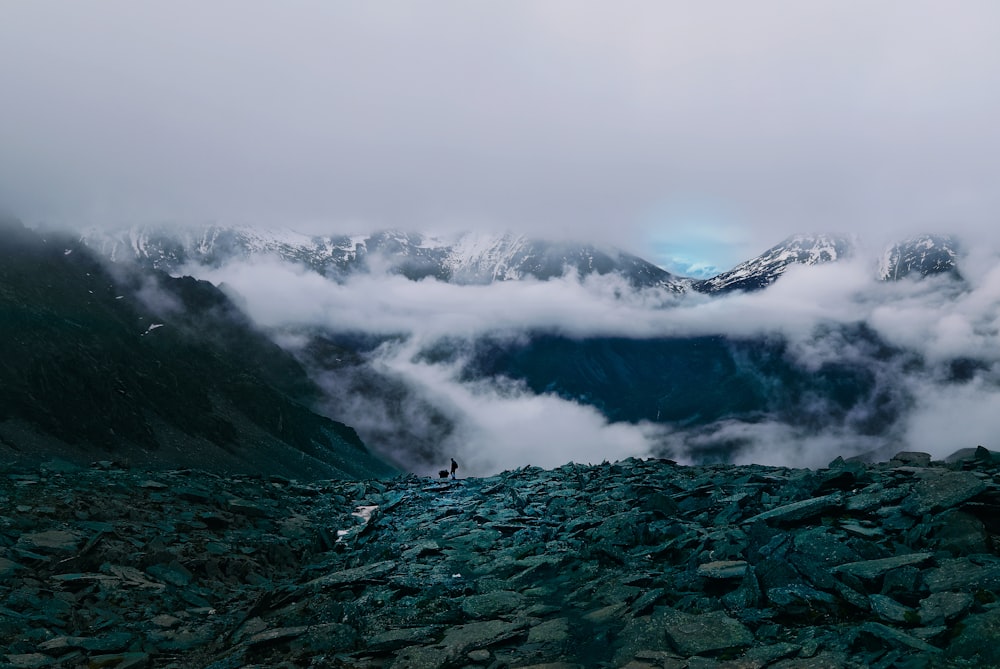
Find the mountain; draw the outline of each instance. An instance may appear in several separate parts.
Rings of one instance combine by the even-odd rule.
[[[848,238],[834,235],[818,234],[816,235],[794,235],[755,258],[744,262],[729,270],[709,279],[694,283],[693,288],[700,292],[713,294],[737,291],[752,291],[764,289],[778,279],[793,264],[814,265],[835,261],[847,257],[852,253],[853,245]]]
[[[924,277],[934,275],[945,274],[961,279],[957,264],[959,253],[958,242],[954,237],[926,234],[913,237],[888,247],[881,258],[879,266],[879,279],[884,280],[898,280],[908,277]]]
[[[210,227],[200,230],[171,229],[138,226],[122,231],[89,230],[82,235],[82,241],[113,261],[134,260],[147,267],[175,272],[191,264],[217,266],[232,258],[249,259],[270,256],[305,265],[317,272],[333,278],[343,278],[354,272],[380,270],[417,280],[429,277],[461,284],[483,284],[499,281],[530,279],[549,280],[573,271],[579,276],[618,274],[635,287],[660,287],[679,294],[689,288],[691,281],[676,276],[638,257],[619,250],[587,244],[546,241],[510,233],[498,234],[470,232],[447,237],[396,231],[383,231],[365,235],[307,235],[287,230],[264,230],[245,227]]]
[[[135,465],[194,467],[227,472],[279,473],[300,478],[365,478],[392,475],[396,470],[369,453],[352,428],[319,415],[308,408],[321,394],[296,360],[252,327],[248,319],[211,283],[132,268],[106,269],[90,251],[72,238],[32,232],[14,221],[0,222],[0,451],[6,459],[28,461],[56,457],[77,461],[113,459]]]

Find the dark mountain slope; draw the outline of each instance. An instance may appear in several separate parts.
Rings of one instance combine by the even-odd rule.
[[[880,261],[879,270],[879,279],[889,281],[901,280],[908,277],[915,278],[937,275],[947,275],[958,280],[963,279],[958,268],[959,248],[958,240],[954,236],[925,234],[913,237],[894,244],[887,248]]]
[[[710,294],[725,293],[735,291],[753,291],[765,289],[777,280],[793,265],[815,265],[834,261],[849,256],[854,248],[850,240],[842,236],[820,234],[818,235],[793,235],[755,258],[746,261],[728,271],[706,280],[697,282],[693,286],[697,291]]]
[[[878,435],[888,429],[909,404],[903,390],[890,382],[892,371],[906,356],[882,344],[872,332],[862,327],[828,334],[832,346],[839,339],[864,355],[860,360],[848,357],[807,370],[788,353],[784,341],[775,338],[731,339],[716,336],[648,339],[609,338],[577,339],[543,333],[518,341],[481,341],[466,369],[467,377],[503,376],[523,381],[533,393],[550,393],[597,407],[610,421],[655,421],[693,429],[729,419],[751,422],[775,420],[815,432],[846,424],[858,434]],[[739,450],[740,444],[720,444],[724,450]]]
[[[8,458],[28,460],[56,456],[77,460],[115,459],[137,464],[199,467],[221,471],[282,473],[299,477],[373,477],[393,474],[393,469],[369,453],[351,428],[312,413],[305,405],[318,395],[298,363],[250,326],[247,320],[218,289],[206,282],[132,270],[112,275],[80,244],[67,237],[37,235],[15,222],[0,223],[0,447]]]

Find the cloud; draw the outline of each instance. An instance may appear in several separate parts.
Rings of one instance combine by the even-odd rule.
[[[500,227],[611,242],[641,252],[652,238],[704,224],[692,201],[726,216],[716,223],[729,231],[717,258],[709,246],[696,261],[721,265],[755,254],[790,233],[807,230],[864,231],[892,237],[915,226],[988,230],[998,210],[1000,83],[997,3],[969,0],[958,8],[927,0],[907,4],[774,0],[748,6],[630,0],[620,4],[561,0],[472,3],[448,0],[417,8],[407,3],[273,3],[255,0],[54,3],[43,0],[6,6],[0,28],[0,146],[0,199],[26,219],[100,222],[233,221],[344,230],[368,227]]]
[[[418,361],[419,348],[410,343],[384,352],[380,360],[395,374],[410,385],[416,394],[448,414],[456,421],[457,429],[440,443],[440,454],[454,456],[461,464],[463,472],[468,475],[482,475],[529,465],[551,468],[570,462],[598,462],[651,455],[663,429],[653,425],[610,424],[592,407],[564,400],[552,394],[535,395],[516,383],[508,380],[460,381],[461,363],[435,364]],[[434,462],[420,463],[428,474],[432,473]]]
[[[439,458],[450,453],[464,463],[466,473],[482,474],[529,463],[552,467],[569,460],[596,461],[635,455],[662,455],[693,463],[735,452],[739,461],[823,467],[833,456],[921,448],[941,457],[954,444],[986,443],[1000,387],[992,366],[1000,363],[1000,271],[984,262],[972,263],[964,285],[943,277],[885,283],[876,280],[875,258],[861,254],[847,261],[812,267],[795,266],[767,290],[714,297],[692,294],[681,297],[659,290],[636,290],[615,276],[567,276],[546,282],[527,280],[461,286],[431,279],[416,281],[377,272],[352,275],[338,282],[277,259],[234,260],[215,268],[189,268],[236,293],[259,324],[286,333],[286,345],[297,346],[287,333],[315,327],[327,332],[392,337],[390,342],[366,354],[366,374],[373,369],[382,380],[360,379],[336,368],[320,377],[335,399],[327,409],[381,442],[374,446],[418,471],[434,473]],[[532,332],[554,332],[570,337],[680,338],[718,335],[740,339],[781,339],[788,359],[809,374],[822,374],[831,366],[863,370],[872,384],[868,394],[846,409],[825,396],[798,396],[800,425],[764,416],[746,420],[726,419],[694,430],[647,424],[609,423],[595,408],[549,394],[536,395],[517,383],[499,378],[471,380],[461,372],[478,338],[521,338]],[[978,360],[965,379],[955,377],[955,362],[967,358]],[[382,393],[358,393],[358,389],[389,382]],[[950,428],[924,429],[933,421]],[[932,437],[949,432],[948,441]],[[955,425],[954,416],[969,420]]]

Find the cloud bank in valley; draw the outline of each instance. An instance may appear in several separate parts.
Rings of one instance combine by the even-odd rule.
[[[553,467],[568,461],[594,461],[665,453],[683,461],[697,460],[712,443],[729,440],[743,443],[737,461],[800,466],[825,466],[836,454],[850,455],[885,448],[925,450],[940,458],[966,446],[987,445],[1000,430],[1000,373],[1000,270],[971,258],[963,285],[943,277],[886,283],[877,280],[873,260],[860,255],[851,260],[811,267],[795,266],[765,292],[708,297],[695,294],[679,297],[653,289],[635,290],[614,276],[565,277],[545,282],[528,280],[479,285],[456,285],[429,279],[414,282],[393,274],[357,274],[340,283],[275,259],[230,263],[201,275],[238,293],[250,314],[264,327],[286,332],[316,327],[333,332],[365,333],[394,338],[369,355],[373,363],[451,421],[454,429],[445,434],[441,448],[467,462],[469,474],[533,464]],[[847,416],[843,422],[820,430],[771,420],[724,420],[695,431],[654,423],[609,423],[595,408],[550,394],[536,395],[512,380],[462,378],[462,366],[473,342],[482,337],[519,338],[530,332],[556,332],[572,338],[610,337],[643,338],[723,336],[734,338],[780,337],[787,342],[786,353],[798,367],[814,373],[830,362],[871,369],[876,382],[904,413],[887,432],[878,436],[857,432],[866,415]],[[842,328],[869,326],[883,344],[910,352],[898,360],[879,360],[877,347],[843,334]],[[966,358],[978,361],[969,379],[955,381],[951,365]],[[364,404],[346,404],[356,423],[364,413]],[[436,346],[447,348],[450,354],[439,360],[425,353]],[[416,425],[427,410],[426,404],[404,418]],[[404,462],[409,457],[402,446],[392,455]],[[433,463],[410,461],[410,465],[427,468]],[[855,412],[874,411],[862,405]]]

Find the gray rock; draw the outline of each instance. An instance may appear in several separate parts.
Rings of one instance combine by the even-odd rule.
[[[971,472],[957,472],[928,470],[924,477],[913,486],[913,494],[903,503],[903,510],[918,518],[932,511],[939,511],[956,506],[984,491],[987,486],[978,476]]]
[[[977,554],[989,552],[989,537],[983,522],[974,516],[957,509],[951,509],[936,517],[930,532],[931,542],[939,550],[947,551],[956,556]]]
[[[731,561],[716,561],[702,564],[698,566],[697,572],[699,576],[712,579],[727,579],[742,578],[746,572],[748,565],[745,560],[735,560]]]
[[[513,613],[524,606],[526,600],[525,596],[517,592],[509,591],[497,591],[479,595],[469,596],[462,601],[461,608],[463,612],[470,617],[475,619],[492,618]]]
[[[810,518],[842,506],[843,498],[840,493],[832,493],[827,495],[782,505],[756,515],[743,521],[744,525],[760,521],[779,523],[790,523]]]
[[[859,629],[859,634],[868,634],[885,642],[891,647],[906,648],[933,655],[941,653],[941,649],[924,642],[920,639],[880,623],[868,621],[862,624]]]
[[[365,647],[371,651],[376,652],[395,651],[408,646],[432,644],[440,633],[440,626],[426,626],[388,630],[366,638]]]
[[[919,607],[919,616],[921,624],[928,626],[942,625],[962,616],[972,607],[974,600],[973,595],[963,592],[936,592],[921,600]]]
[[[46,655],[39,653],[24,653],[18,654],[6,654],[6,659],[9,666],[13,669],[38,669],[44,667],[54,666],[57,661]]]
[[[924,571],[923,579],[930,592],[957,591],[974,591],[982,589],[1000,592],[1000,561],[995,561],[985,564],[977,564],[966,558],[955,558],[941,561],[939,567]]]
[[[946,657],[962,662],[964,666],[989,667],[995,667],[1000,666],[1000,643],[996,643],[1000,636],[1000,609],[993,609],[982,614],[968,616],[963,620],[963,624],[958,634],[946,648]]]
[[[895,600],[887,596],[879,594],[871,594],[869,598],[871,611],[883,620],[896,623],[906,623],[913,622],[916,614],[912,609],[901,604]]]
[[[890,466],[897,463],[917,467],[926,467],[930,466],[931,460],[931,454],[920,452],[902,451],[894,455],[890,461]]]
[[[331,573],[309,581],[305,586],[317,588],[334,588],[346,585],[366,583],[374,581],[379,581],[396,569],[397,563],[391,560],[387,560]]]
[[[918,565],[924,563],[933,558],[933,553],[921,552],[880,559],[860,561],[838,565],[832,568],[833,573],[845,573],[862,579],[873,580],[893,569],[910,565]]]
[[[562,645],[570,640],[570,621],[566,618],[555,618],[555,619],[544,621],[530,628],[527,640],[529,644],[553,644]]]
[[[700,655],[747,647],[753,643],[754,637],[748,628],[738,621],[719,611],[698,615],[694,615],[678,611],[666,612],[664,623],[664,632],[667,640],[676,651],[685,656]]]
[[[63,530],[51,530],[21,535],[16,543],[19,548],[46,554],[56,554],[73,552],[77,550],[82,540],[82,536],[75,532]]]

